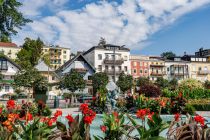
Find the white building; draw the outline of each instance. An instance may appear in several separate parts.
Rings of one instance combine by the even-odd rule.
[[[12,60],[16,59],[17,55],[17,53],[22,49],[15,44],[14,43],[0,42],[0,52],[5,55],[11,59],[14,59]]]
[[[98,72],[106,72],[108,75],[110,80],[117,81],[120,73],[124,72],[126,74],[131,74],[130,69],[130,62],[129,58],[130,54],[130,49],[126,48],[123,46],[118,46],[109,44],[105,44],[107,45],[94,46],[84,53],[84,57],[95,67],[97,73]]]
[[[16,73],[20,70],[20,67],[14,62],[9,58],[3,55],[1,55],[0,58],[0,71],[2,76],[2,80],[0,80],[0,85],[1,87],[0,92],[0,96],[4,95],[5,94],[13,94],[14,92],[14,90],[12,84],[14,81],[14,77]]]
[[[189,78],[189,74],[190,62],[188,61],[180,60],[182,59],[177,57],[175,58],[173,59],[175,60],[165,60],[166,74],[167,81],[168,80],[172,80],[174,78],[178,80],[181,80]]]

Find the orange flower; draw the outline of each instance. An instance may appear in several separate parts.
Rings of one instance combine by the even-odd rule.
[[[148,114],[148,119],[153,122],[154,122],[153,118],[152,118],[154,114],[154,112]]]
[[[32,114],[30,114],[29,111],[26,115],[25,118],[26,116],[25,120],[26,118],[26,121],[30,121],[34,119],[33,118]]]
[[[138,110],[136,114],[138,118],[142,119],[143,120],[144,120],[146,115],[148,111],[147,109],[142,109]]]
[[[163,100],[162,99],[159,103],[161,107],[165,107],[166,106],[166,102]]]

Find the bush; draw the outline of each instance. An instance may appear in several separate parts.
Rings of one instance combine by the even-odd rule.
[[[137,79],[136,86],[140,87],[145,85],[150,84],[149,78],[145,77],[140,77]]]
[[[188,113],[191,115],[194,115],[196,110],[197,109],[193,108],[195,107],[190,104],[186,104],[185,108],[184,109],[185,114]]]
[[[169,84],[168,80],[167,80],[162,77],[158,77],[155,83],[158,87],[163,88],[165,88],[169,86]]]
[[[206,89],[210,89],[210,81],[206,80],[204,84],[204,86]]]
[[[188,89],[190,90],[199,89],[203,89],[204,88],[202,83],[199,81],[195,79],[188,79],[181,81],[181,83],[179,85],[179,90],[182,90],[180,91]]]
[[[146,97],[157,97],[161,96],[161,92],[160,88],[153,84],[147,84],[149,85],[145,85],[141,87],[139,92],[140,94],[144,94]]]
[[[209,111],[210,109],[210,99],[190,99],[192,100],[188,100],[188,104],[194,107],[196,111]]]

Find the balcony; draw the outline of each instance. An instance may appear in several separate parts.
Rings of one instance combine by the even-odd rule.
[[[114,75],[114,70],[105,70],[104,72],[108,74],[109,75]],[[115,74],[118,75],[124,71],[121,70],[115,70]]]
[[[104,60],[104,64],[113,64],[120,65],[125,61],[122,59],[118,59],[114,60],[114,59],[105,58]]]
[[[89,86],[93,85],[92,84],[92,80],[85,80],[86,84]]]
[[[171,75],[178,76],[182,76],[190,74],[187,72],[184,73],[182,72],[171,72]]]
[[[163,64],[150,64],[150,67],[165,67],[165,65]]]
[[[162,76],[166,75],[166,72],[157,72],[159,73],[155,72],[151,72],[150,75],[153,76]]]
[[[210,71],[208,70],[200,70],[196,73],[199,75],[206,75],[210,74]]]
[[[80,73],[86,73],[87,71],[87,69],[83,68],[73,68],[70,70],[74,70]]]

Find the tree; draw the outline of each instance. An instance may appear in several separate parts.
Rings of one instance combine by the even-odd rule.
[[[2,37],[7,36],[5,37],[10,37],[11,35],[15,35],[17,34],[17,30],[15,29],[20,29],[27,23],[32,21],[24,17],[23,14],[19,11],[20,7],[21,5],[22,7],[22,3],[21,3],[16,0],[0,0],[0,40],[2,40]]]
[[[22,70],[17,73],[14,78],[14,86],[19,88],[23,87],[29,90],[29,91],[32,90],[33,97],[34,97],[36,89],[41,90],[46,90],[47,88],[47,80],[46,82],[45,77],[42,76],[39,71],[38,72],[35,68],[31,68],[31,69]]]
[[[170,86],[172,90],[175,90],[177,88],[178,84],[178,80],[175,78],[173,78],[169,83]]]
[[[133,84],[133,77],[130,75],[126,75],[123,73],[121,73],[118,80],[116,84],[118,85],[116,86],[120,87],[120,90],[124,92],[122,93],[124,93],[128,90],[132,88]]]
[[[136,86],[140,87],[144,85],[151,83],[150,82],[148,77],[140,77],[137,79]]]
[[[171,57],[176,57],[176,54],[171,51],[167,51],[169,52],[164,52],[161,54],[161,58],[162,57],[166,59],[173,58]]]
[[[69,74],[65,75],[63,79],[62,79],[60,83],[60,87],[65,89],[65,88],[72,92],[76,92],[75,91],[84,89],[86,85],[84,78],[83,80],[83,75],[79,73],[75,70],[72,70]]]
[[[93,91],[95,94],[99,89],[104,88],[105,88],[109,81],[109,79],[106,73],[100,72],[99,73],[95,73],[92,77]]]
[[[44,45],[44,43],[39,39],[41,38],[39,38],[35,40],[28,38],[26,38],[21,50],[19,51],[17,55],[17,59],[16,62],[24,69],[30,68],[31,67],[35,67],[33,66],[37,65],[39,59],[41,58],[42,54],[42,49]]]
[[[99,41],[98,46],[102,46],[106,45],[106,41],[105,38],[101,37]]]
[[[11,38],[5,35],[2,35],[0,38],[0,42],[11,42]]]
[[[168,80],[167,80],[162,77],[158,77],[155,83],[155,85],[156,85],[161,88],[164,88],[169,86],[169,84]]]

